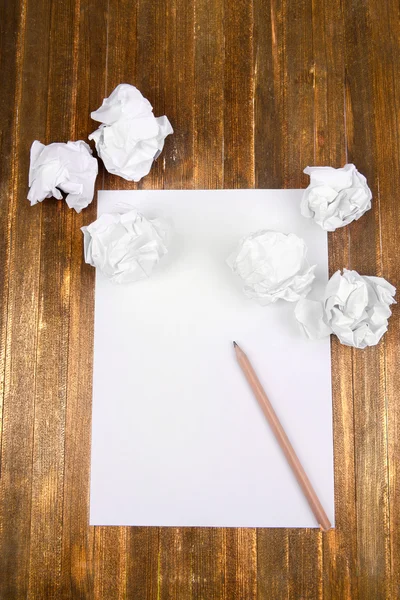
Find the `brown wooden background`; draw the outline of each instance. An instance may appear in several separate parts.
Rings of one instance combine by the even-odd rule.
[[[88,528],[88,493],[90,446],[94,271],[82,262],[82,235],[79,228],[95,218],[95,203],[79,216],[62,202],[50,200],[31,208],[26,198],[30,145],[34,139],[48,142],[84,139],[97,125],[88,116],[120,81],[135,84],[154,105],[156,115],[167,114],[175,129],[154,169],[139,187],[160,188],[305,187],[308,178],[301,173],[306,164],[342,165],[352,161],[367,177],[374,194],[373,208],[359,221],[330,235],[330,270],[351,266],[364,274],[381,274],[395,285],[400,285],[399,74],[399,9],[398,0],[38,0],[1,0],[0,177],[1,198],[0,221],[0,404],[1,473],[0,484],[0,599],[92,599],[178,600],[383,599],[400,597],[400,474],[398,438],[400,425],[399,310],[395,308],[389,332],[379,346],[359,352],[333,342],[335,464],[337,528],[326,535],[314,530]],[[128,188],[136,186],[100,170],[98,188]]]

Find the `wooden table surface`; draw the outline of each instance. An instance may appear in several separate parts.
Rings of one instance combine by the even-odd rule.
[[[400,285],[399,108],[399,4],[395,0],[36,0],[1,0],[0,184],[1,188],[0,233],[0,363],[1,467],[0,490],[0,600],[29,599],[241,600],[320,599],[395,599],[400,597],[400,473],[398,440],[400,423],[399,309],[395,308],[389,331],[378,346],[360,352],[332,341],[336,496],[336,528],[325,535],[316,530],[88,527],[90,453],[94,270],[83,263],[81,226],[95,220],[95,203],[78,215],[61,201],[48,200],[31,208],[26,198],[30,145],[35,138],[45,143],[83,139],[98,126],[89,117],[119,82],[134,83],[153,104],[156,116],[166,114],[176,130],[148,177],[137,185],[100,170],[97,188],[305,188],[308,179],[301,171],[309,164],[340,166],[351,161],[366,175],[374,196],[373,207],[360,221],[329,235],[331,272],[346,266]]]

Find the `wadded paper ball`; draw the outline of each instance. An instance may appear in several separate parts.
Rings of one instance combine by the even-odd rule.
[[[85,262],[97,268],[114,283],[130,283],[148,278],[160,260],[167,252],[168,225],[160,219],[148,220],[135,209],[123,214],[103,214],[94,222],[88,226],[81,228],[84,235],[84,248]]]
[[[310,266],[306,258],[307,250],[304,240],[293,234],[286,234],[274,231],[264,230],[249,235],[241,240],[238,249],[226,260],[232,271],[240,276],[244,284],[243,290],[248,297],[255,300],[262,305],[267,305],[282,299],[292,302],[298,300],[309,292],[315,277],[314,272],[315,266]]]
[[[395,302],[394,297],[396,289],[384,279],[379,277],[361,276],[356,271],[344,269],[343,274],[338,270],[330,279],[326,287],[323,298],[321,302],[305,299],[300,300],[295,309],[295,315],[307,336],[312,339],[317,339],[333,333],[337,335],[342,344],[362,349],[368,346],[376,345],[388,329],[388,319],[392,313],[389,306]]]
[[[57,199],[63,199],[61,191],[67,194],[66,201],[69,207],[75,209],[78,214],[92,202],[95,182],[98,171],[98,162],[92,155],[91,149],[83,140],[74,142],[70,141],[66,143],[53,143],[46,146],[38,141],[34,141],[31,147],[30,157],[29,188],[28,198],[33,205],[53,196]]]
[[[372,193],[367,184],[366,178],[359,172],[353,164],[347,164],[342,168],[335,169],[331,167],[306,167],[303,172],[310,176],[310,185],[305,189],[301,202],[301,214],[307,218],[311,218],[326,231],[331,231],[344,226],[361,217],[371,206]]]
[[[91,114],[91,118],[102,123],[100,127],[90,135],[89,139],[95,141],[96,149],[106,168],[111,173],[120,176],[127,180],[138,182],[143,177],[148,174],[154,161],[163,149],[165,137],[174,132],[167,116],[155,117],[150,102],[144,98],[137,88],[128,84],[119,84],[109,97],[104,99],[102,106]]]

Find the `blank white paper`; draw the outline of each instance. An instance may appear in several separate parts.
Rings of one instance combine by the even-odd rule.
[[[334,518],[333,449],[330,352],[330,338],[313,341],[304,338],[294,317],[294,304],[282,301],[263,308],[243,294],[240,281],[224,263],[242,236],[263,228],[295,233],[307,242],[309,263],[316,264],[316,288],[328,280],[327,233],[300,214],[301,190],[141,191],[100,191],[98,201],[98,214],[120,211],[120,207],[135,206],[148,218],[163,217],[171,223],[174,232],[169,252],[148,280],[117,286],[96,273],[90,523],[96,525],[270,527],[318,527],[313,515],[235,359],[232,343],[235,339],[249,357],[332,523]]]

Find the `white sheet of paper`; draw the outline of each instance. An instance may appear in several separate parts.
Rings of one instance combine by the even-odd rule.
[[[147,217],[161,216],[173,223],[174,235],[169,252],[149,279],[128,285],[114,285],[97,272],[96,289],[90,520],[92,525],[284,527],[318,527],[314,517],[236,361],[231,340],[236,340],[248,355],[330,519],[334,521],[333,452],[330,353],[330,339],[311,341],[302,336],[294,316],[294,304],[282,301],[263,308],[243,294],[240,281],[224,263],[244,234],[266,228],[295,233],[306,240],[310,265],[317,263],[317,285],[324,285],[328,278],[327,233],[299,213],[302,190],[143,191],[100,191],[97,213],[118,212],[118,204],[135,206]]]

